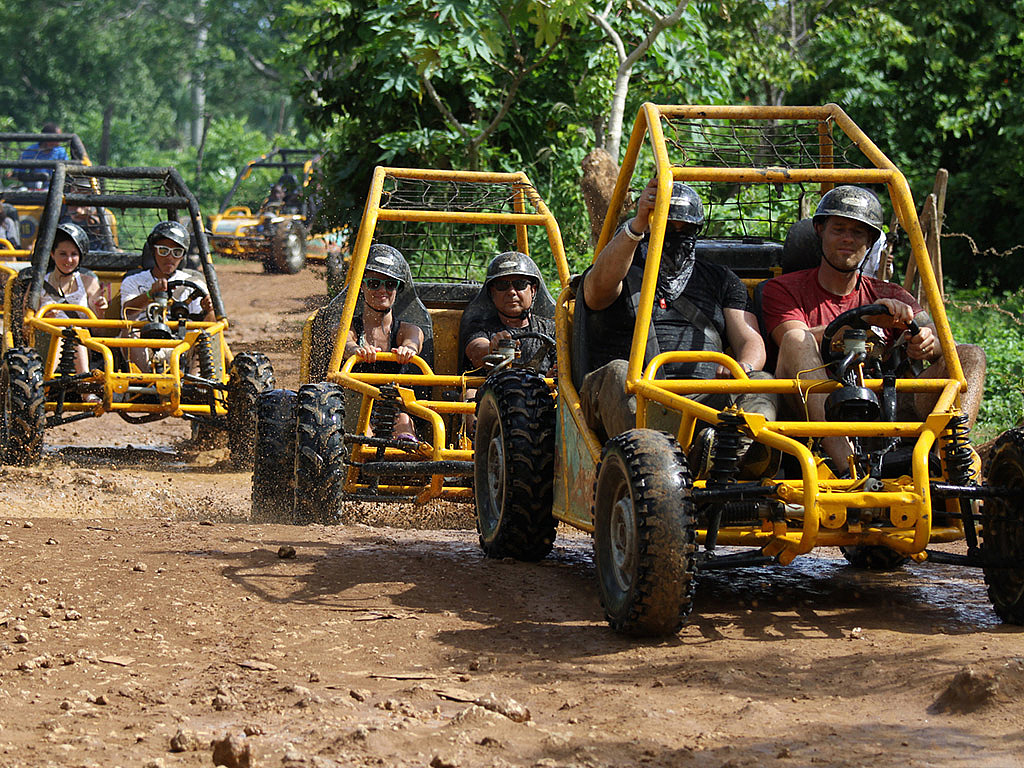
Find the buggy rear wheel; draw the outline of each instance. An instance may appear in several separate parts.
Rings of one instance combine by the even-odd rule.
[[[855,545],[853,546],[841,546],[840,549],[845,559],[855,568],[877,571],[894,571],[903,566],[909,558],[887,547],[876,545]]]
[[[302,270],[306,262],[306,250],[305,231],[301,223],[297,221],[283,223],[277,226],[271,238],[268,254],[264,261],[264,271],[278,273],[295,274]]]
[[[270,389],[259,394],[256,403],[256,443],[252,482],[252,517],[254,522],[282,522],[291,520],[293,508],[296,423],[296,391],[283,389]]]
[[[636,428],[614,437],[606,443],[597,472],[592,513],[594,524],[594,555],[601,599],[607,621],[617,631],[641,637],[675,634],[692,608],[696,562],[696,522],[690,493],[692,485],[688,464],[675,439],[663,432]]]
[[[1013,428],[999,437],[991,453],[986,473],[987,484],[991,487],[1008,489],[1006,496],[986,499],[983,508],[982,554],[985,561],[996,563],[983,568],[990,600],[997,615],[1006,623],[1024,624],[1024,509],[1019,500],[1020,494],[1024,493],[1024,428]]]
[[[43,386],[43,367],[41,359],[35,349],[27,347],[10,349],[4,354],[0,376],[0,397],[4,410],[0,418],[0,459],[7,464],[26,466],[38,463],[41,458],[45,424],[45,398]]]
[[[296,398],[296,440],[295,445],[293,522],[298,524],[317,523],[334,524],[340,522],[340,512],[347,465],[348,451],[344,441],[344,390],[335,384],[322,383],[301,385]]]
[[[232,464],[243,469],[250,469],[253,463],[256,438],[256,400],[260,393],[274,387],[275,380],[272,365],[265,354],[249,352],[236,355],[230,365],[226,405],[227,409],[228,441]]]
[[[550,552],[556,535],[556,522],[552,514],[554,467],[555,408],[550,389],[541,376],[525,369],[507,369],[487,379],[478,395],[474,460],[474,480],[477,526],[483,551],[490,557],[509,557],[529,561],[540,560]]]

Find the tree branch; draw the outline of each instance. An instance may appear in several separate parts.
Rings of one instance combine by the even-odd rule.
[[[468,131],[444,103],[435,89],[428,73],[425,70],[421,75],[421,79],[427,92],[428,96],[442,115],[446,123],[452,126],[466,141],[471,141]]]
[[[247,47],[243,46],[241,50],[246,59],[255,70],[261,75],[272,81],[281,82],[281,75],[277,70],[264,62],[254,55]]]

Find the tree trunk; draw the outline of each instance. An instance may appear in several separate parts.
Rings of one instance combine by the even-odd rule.
[[[197,0],[196,17],[196,33],[195,58],[198,64],[192,74],[191,90],[193,109],[193,118],[191,122],[191,145],[198,147],[203,139],[206,107],[205,72],[203,65],[203,58],[208,38],[209,31],[204,12],[208,0]]]

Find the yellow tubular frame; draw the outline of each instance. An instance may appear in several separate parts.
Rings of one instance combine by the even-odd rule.
[[[717,412],[679,393],[763,391],[782,393],[806,392],[807,384],[796,380],[751,381],[728,356],[701,352],[671,352],[660,354],[644,368],[644,358],[673,180],[736,183],[821,183],[823,190],[840,183],[886,184],[899,221],[908,236],[950,378],[896,381],[898,392],[939,392],[938,402],[925,421],[884,423],[768,422],[756,415],[746,415],[746,426],[760,442],[797,458],[803,476],[799,481],[781,481],[778,494],[782,501],[804,507],[801,530],[791,530],[779,523],[756,529],[724,526],[717,537],[720,544],[762,547],[785,563],[817,546],[882,543],[909,556],[923,552],[929,541],[958,539],[959,524],[933,531],[927,457],[952,415],[960,413],[960,397],[967,387],[906,178],[836,104],[806,107],[662,106],[646,103],[639,110],[609,206],[611,212],[623,207],[642,147],[649,140],[656,167],[657,195],[651,223],[651,238],[629,358],[626,388],[637,396],[637,426],[645,426],[648,402],[657,402],[683,415],[678,439],[688,446],[696,419],[717,423]],[[670,164],[661,117],[764,120],[817,120],[823,158],[829,159],[833,126],[843,131],[876,167],[867,169],[816,168],[812,169],[683,167]],[[884,490],[867,493],[859,490],[861,480],[837,480],[824,465],[819,464],[801,439],[811,436],[850,436],[895,435],[917,437],[912,459],[912,478],[884,482]],[[656,371],[667,362],[711,360],[727,366],[735,378],[706,381],[655,380]],[[893,529],[843,530],[847,507],[889,507],[901,523]],[[559,378],[560,408],[568,408],[595,463],[599,460],[601,447],[580,414],[579,396],[567,374]],[[558,304],[558,365],[564,375],[570,370],[568,339],[568,294],[563,292]],[[614,235],[617,220],[610,215],[605,221],[595,252],[599,253]],[[581,510],[569,510],[560,517],[576,524],[584,514]],[[836,383],[818,382],[818,392],[836,388]],[[882,381],[869,379],[864,385],[877,391]]]
[[[378,221],[404,221],[433,223],[504,224],[515,226],[518,251],[529,254],[527,226],[539,226],[545,229],[562,288],[568,285],[570,277],[558,224],[526,174],[378,167],[373,174],[346,279],[346,286],[357,286],[361,283],[367,256]],[[471,402],[454,402],[416,399],[413,386],[476,388],[483,384],[484,376],[438,375],[417,355],[412,362],[420,369],[418,374],[394,374],[354,373],[351,368],[359,361],[355,356],[344,359],[344,350],[358,298],[358,290],[347,290],[325,380],[364,395],[356,431],[366,435],[372,401],[380,395],[380,384],[397,384],[405,407],[411,415],[426,419],[432,425],[433,441],[428,449],[421,446],[420,457],[434,461],[449,460],[469,461],[473,458],[472,448],[446,448],[446,431],[440,414],[472,414],[476,406]],[[411,179],[523,185],[523,192],[514,203],[515,212],[499,214],[380,208],[384,185],[387,177]],[[443,476],[434,476],[426,486],[379,486],[382,493],[407,493],[418,491],[417,502],[422,503],[435,497],[466,501],[472,499],[472,490],[464,487],[445,487]],[[314,314],[308,317],[303,327],[302,342],[301,380],[308,383]],[[375,456],[375,452],[354,445],[351,456],[354,465]],[[352,466],[345,487],[346,492],[357,491],[358,466]],[[409,458],[405,452],[387,449],[384,455],[388,458]],[[395,361],[393,353],[380,353],[376,358],[381,361]],[[531,203],[538,213],[527,213],[527,202]]]
[[[186,413],[211,413],[208,404],[181,404],[182,356],[194,348],[199,333],[205,331],[212,337],[222,336],[228,325],[226,318],[212,322],[189,321],[184,339],[146,339],[115,336],[93,336],[95,330],[115,330],[141,329],[148,321],[132,321],[99,319],[90,308],[81,305],[48,304],[37,313],[26,309],[25,321],[30,335],[39,332],[48,334],[52,339],[44,365],[44,381],[55,378],[57,359],[57,343],[64,328],[75,327],[81,345],[101,355],[103,368],[94,370],[83,382],[103,384],[102,403],[65,403],[64,411],[94,411],[98,414],[117,411],[133,413],[157,413],[178,417]],[[127,373],[115,370],[114,349],[170,349],[169,370],[161,374],[135,372]],[[114,402],[114,396],[126,393],[133,386],[153,386],[159,394],[169,397],[167,403]],[[213,343],[218,356],[222,383],[227,383],[227,371],[232,358],[226,343]],[[50,316],[57,311],[71,311],[86,316],[82,318],[63,318]],[[223,416],[227,413],[222,397],[216,397],[214,415]],[[5,317],[10,317],[9,291],[5,293],[4,309]],[[11,348],[10,330],[5,327],[5,346]]]

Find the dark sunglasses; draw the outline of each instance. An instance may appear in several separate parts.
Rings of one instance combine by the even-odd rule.
[[[388,290],[396,290],[400,283],[399,280],[392,278],[383,279],[377,278],[365,278],[362,283],[371,290],[376,290],[381,288],[382,286]]]
[[[504,292],[513,287],[516,291],[523,291],[533,284],[532,280],[524,278],[516,278],[514,279],[501,279],[493,281],[491,285],[499,292]]]

